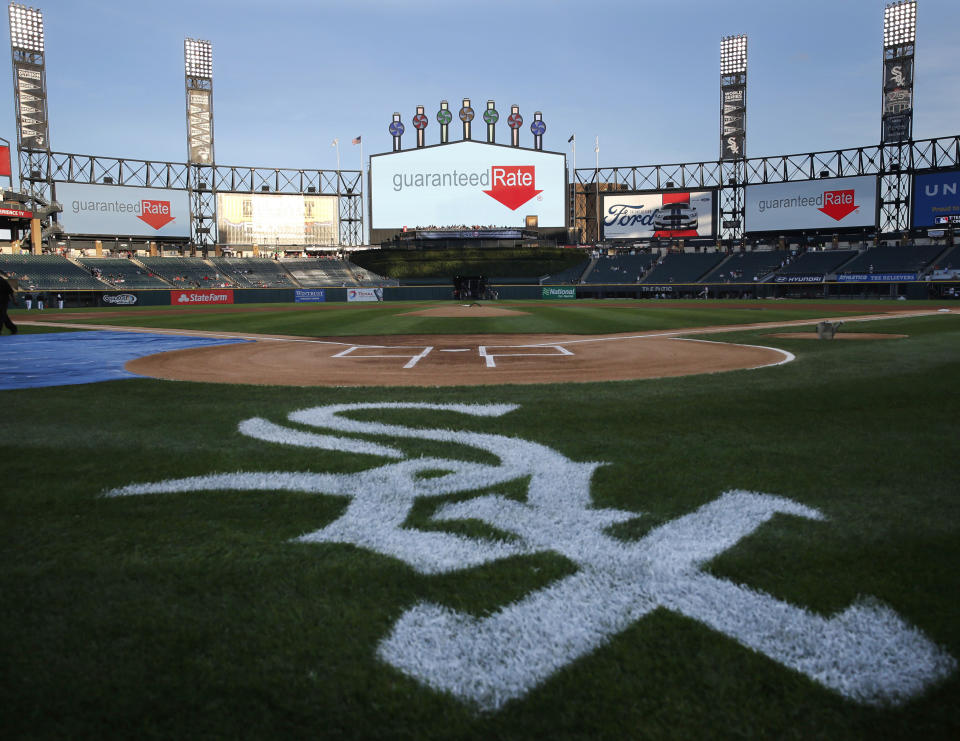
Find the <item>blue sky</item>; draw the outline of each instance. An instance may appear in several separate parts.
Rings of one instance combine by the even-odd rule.
[[[444,98],[456,113],[464,96],[479,110],[492,98],[501,114],[497,141],[509,140],[505,119],[511,104],[518,104],[525,119],[521,145],[533,146],[528,126],[536,109],[548,124],[543,148],[570,153],[569,135],[577,134],[577,167],[594,167],[594,138],[599,136],[601,167],[717,160],[719,145],[719,44],[722,36],[745,33],[749,38],[747,155],[761,156],[870,145],[879,141],[883,0],[810,0],[788,3],[771,0],[548,1],[368,0],[189,1],[33,0],[44,14],[51,145],[55,151],[169,161],[186,160],[183,66],[183,38],[209,39],[213,44],[216,160],[223,165],[333,169],[337,159],[330,141],[339,137],[342,168],[359,169],[361,151],[349,141],[362,134],[364,157],[392,148],[387,126],[397,110],[407,125],[404,147],[415,145],[411,120],[418,104],[430,115],[427,143],[440,140],[435,114]],[[960,134],[960,0],[919,0],[914,138]],[[12,86],[3,100],[1,136],[15,141]],[[455,118],[450,138],[460,138],[460,125]]]

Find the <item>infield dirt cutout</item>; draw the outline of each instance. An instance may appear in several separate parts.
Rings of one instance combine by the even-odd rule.
[[[163,379],[226,383],[305,386],[435,386],[583,382],[668,377],[762,367],[786,361],[790,353],[770,348],[647,335],[614,335],[590,338],[580,335],[427,335],[306,340],[276,339],[161,353],[127,362],[126,369],[134,373]]]

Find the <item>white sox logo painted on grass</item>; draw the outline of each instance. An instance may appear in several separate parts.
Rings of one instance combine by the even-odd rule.
[[[407,610],[377,647],[380,659],[425,684],[492,711],[524,695],[562,667],[593,651],[655,609],[666,608],[695,619],[852,700],[869,704],[901,703],[954,671],[957,662],[885,605],[863,600],[828,618],[702,571],[701,567],[779,513],[821,521],[822,513],[783,497],[731,490],[695,511],[652,530],[639,541],[627,542],[606,534],[608,526],[641,516],[636,512],[591,507],[590,480],[599,463],[574,462],[549,447],[518,438],[465,431],[414,428],[352,419],[342,415],[352,411],[412,409],[498,418],[517,406],[408,403],[322,405],[289,414],[290,422],[340,433],[389,436],[468,445],[498,457],[499,465],[431,457],[409,458],[399,449],[359,438],[311,432],[252,417],[239,425],[240,433],[267,442],[379,456],[396,461],[352,474],[293,472],[240,472],[129,485],[106,493],[113,496],[220,490],[293,491],[349,497],[350,503],[337,521],[297,539],[308,543],[348,543],[403,560],[421,574],[447,573],[517,555],[553,550],[577,564],[577,572],[481,618],[424,601]],[[489,540],[403,527],[416,499],[488,489],[529,476],[525,503],[492,493],[441,506],[431,518],[436,521],[476,519],[511,535],[513,539]]]

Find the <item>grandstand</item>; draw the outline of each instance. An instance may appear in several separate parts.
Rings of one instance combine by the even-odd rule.
[[[709,253],[677,253],[668,254],[646,274],[642,282],[650,284],[683,283],[696,283],[726,258],[725,254],[717,252]]]
[[[399,281],[395,279],[387,278],[354,263],[349,261],[345,261],[346,266],[353,274],[355,279],[361,287],[382,286],[394,286],[399,285]]]
[[[590,259],[585,259],[584,261],[559,272],[547,276],[539,282],[544,285],[551,285],[574,284],[581,282],[585,273],[592,263]]]
[[[167,257],[163,258],[153,257],[139,258],[140,263],[150,272],[158,276],[171,285],[177,288],[213,288],[232,287],[233,283],[215,267],[206,260],[194,258]]]
[[[75,290],[105,290],[111,287],[99,280],[81,266],[59,255],[53,254],[32,255],[28,254],[16,255],[0,254],[0,269],[9,277],[18,280],[20,290],[48,290],[52,291]]]
[[[289,273],[285,270],[280,262],[267,258],[247,258],[215,257],[208,260],[221,275],[226,277],[238,287],[255,288],[293,288],[299,285]]]
[[[871,248],[843,266],[841,273],[847,275],[866,274],[914,273],[919,274],[933,262],[945,249],[943,245],[928,244],[899,246],[883,245]]]
[[[337,259],[296,258],[283,261],[283,266],[302,287],[344,286],[353,287],[359,285],[346,261]]]
[[[701,282],[708,283],[749,283],[762,281],[785,264],[791,257],[791,252],[784,250],[758,250],[746,252],[739,252],[732,255],[704,277]]]
[[[616,283],[640,283],[656,259],[656,255],[649,253],[644,254],[607,256],[601,255],[594,264],[591,270],[584,275],[583,282],[591,284]]]
[[[126,258],[81,258],[76,261],[88,270],[96,278],[118,289],[148,289],[169,288],[170,285],[146,268],[138,263]]]
[[[801,275],[818,275],[824,277],[829,274],[834,273],[858,254],[856,250],[834,250],[814,251],[810,250],[794,257],[777,272],[779,276]]]

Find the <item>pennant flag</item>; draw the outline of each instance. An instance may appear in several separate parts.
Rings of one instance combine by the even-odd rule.
[[[575,139],[575,134],[573,136],[572,134],[568,140],[568,143],[573,142]]]
[[[339,142],[340,141],[336,138],[332,140],[331,146],[334,147],[338,146]]]

